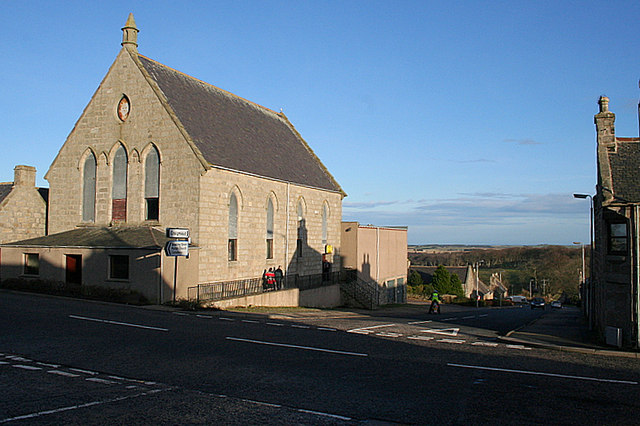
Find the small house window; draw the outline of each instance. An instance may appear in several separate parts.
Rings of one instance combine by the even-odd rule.
[[[129,256],[125,255],[110,255],[109,258],[109,279],[125,280],[129,279]]]
[[[627,225],[624,221],[620,223],[609,223],[609,229],[608,250],[609,254],[618,255],[625,255],[628,250],[628,246]]]
[[[27,253],[24,258],[24,269],[23,271],[25,275],[39,275],[39,254]]]

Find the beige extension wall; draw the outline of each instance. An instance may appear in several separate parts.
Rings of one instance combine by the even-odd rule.
[[[407,254],[407,227],[381,227],[369,225],[361,225],[357,222],[342,222],[342,237],[341,235],[343,264],[345,268],[357,270],[360,278],[366,281],[375,282],[381,285],[393,281],[393,285],[399,284],[398,279],[402,283],[406,283],[408,265]]]
[[[13,278],[38,279],[66,282],[66,255],[82,255],[82,285],[134,290],[140,292],[152,303],[160,303],[171,301],[174,296],[174,273],[177,258],[177,272],[175,294],[176,299],[187,299],[188,287],[196,285],[199,257],[199,250],[191,250],[188,258],[184,257],[167,257],[163,250],[153,249],[108,249],[48,247],[0,247],[0,279],[4,280]],[[129,255],[129,279],[117,280],[109,278],[109,255]],[[25,254],[39,254],[39,275],[24,275]]]

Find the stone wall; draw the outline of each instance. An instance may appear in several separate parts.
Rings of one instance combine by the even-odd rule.
[[[44,236],[46,231],[46,203],[35,186],[35,180],[36,168],[28,166],[16,166],[14,184],[10,192],[0,204],[0,244],[15,241]]]
[[[112,221],[111,215],[112,211],[111,195],[113,158],[120,143],[124,146],[128,156],[127,213],[126,223],[132,225],[148,224],[170,227],[178,226],[187,227],[197,234],[192,236],[197,240],[198,180],[203,169],[171,115],[167,112],[128,52],[123,49],[102,82],[54,161],[46,177],[50,184],[50,233],[57,233],[85,225],[108,226]],[[145,222],[144,177],[144,159],[153,145],[159,150],[161,164],[160,183],[160,221]],[[97,159],[96,184],[96,208],[95,221],[91,223],[82,223],[83,166],[86,156],[93,154]],[[118,117],[116,108],[123,95],[129,97],[131,108],[128,118],[123,122]]]
[[[342,197],[340,193],[309,188],[273,180],[220,169],[212,169],[202,177],[201,183],[199,244],[201,248],[200,263],[200,282],[242,279],[260,276],[265,269],[281,266],[286,273],[303,275],[318,274],[322,273],[322,255],[326,252],[322,239],[322,215],[324,203],[328,207],[327,228],[327,245],[331,245],[338,250],[326,258],[333,263],[333,271],[340,269],[340,232]],[[228,243],[229,201],[232,192],[238,200],[238,255],[236,261],[228,261]],[[267,259],[266,229],[267,223],[267,206],[270,198],[274,207],[273,259]],[[300,201],[303,206],[306,238],[303,245],[302,258],[296,252],[299,223],[297,213],[297,206]]]

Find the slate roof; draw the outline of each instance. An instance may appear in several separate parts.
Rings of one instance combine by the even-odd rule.
[[[99,228],[83,227],[51,235],[3,244],[2,246],[37,247],[65,247],[88,248],[112,248],[116,249],[125,248],[163,249],[168,239],[164,232],[150,227],[103,227]]]
[[[13,184],[14,183],[0,183],[0,203],[6,198],[11,191]]]
[[[616,152],[608,152],[608,157],[610,164],[611,175],[613,191],[616,199],[627,202],[633,203],[640,202],[640,138],[616,138],[617,148]]]
[[[316,188],[344,193],[339,185],[283,114],[279,114],[163,65],[144,56],[137,55],[142,65],[167,99],[169,105],[201,154],[211,165]]]
[[[11,191],[13,187],[13,182],[8,182],[10,183],[0,183],[0,203],[8,196]],[[49,189],[47,188],[37,188],[37,190],[46,203],[48,203],[48,199]]]

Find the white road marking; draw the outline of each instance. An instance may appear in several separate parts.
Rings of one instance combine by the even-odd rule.
[[[465,319],[471,319],[477,317],[474,315],[470,316],[467,316],[460,318],[464,320]]]
[[[449,317],[451,318],[446,318],[441,320],[441,321],[445,321],[457,319],[456,317]]]
[[[42,370],[42,368],[40,367],[31,366],[27,365],[17,364],[15,365],[11,365],[15,368],[18,368],[26,370],[32,370],[30,371],[37,370]]]
[[[409,325],[413,325],[418,324],[429,323],[433,321],[431,320],[426,320],[424,321],[417,321],[406,323]]]
[[[507,344],[506,346],[507,348],[523,350],[530,350],[532,349],[523,345]]]
[[[36,362],[36,364],[44,367],[53,368],[59,368],[60,366],[60,365],[44,363],[40,362]]]
[[[473,345],[480,346],[497,347],[498,345],[498,343],[490,342],[486,342],[478,341],[471,344]]]
[[[301,325],[292,325],[291,327],[295,328],[304,329],[309,329],[310,327],[311,326]]]
[[[91,377],[84,380],[88,381],[105,384],[115,384],[118,382],[109,380],[99,378]]]
[[[225,321],[235,321],[235,319],[231,318],[221,317],[218,319]]]
[[[489,315],[487,314],[481,314],[483,315],[479,315],[479,317],[486,317]]]
[[[420,330],[421,332],[441,335],[452,336],[457,336],[460,329],[458,328],[446,328],[444,329],[428,329]]]
[[[154,390],[133,395],[113,398],[76,405],[49,410],[8,418],[0,419],[0,423],[5,423],[18,420],[22,420],[34,418],[51,414],[56,414],[62,412],[68,411],[100,405],[127,400],[160,392],[163,390]]]
[[[400,337],[403,335],[399,333],[389,332],[379,332],[381,333],[376,333],[377,336],[386,337],[391,337],[395,338]]]
[[[522,370],[508,369],[481,366],[447,363],[447,366],[463,368],[485,370],[492,371],[513,373],[544,376],[551,377],[571,379],[591,381],[624,384],[630,384],[637,385],[639,382],[633,381],[610,379],[605,379],[583,376],[576,376],[552,373]]]
[[[466,342],[466,340],[454,339],[441,339],[436,341],[439,341],[437,342],[449,343],[458,344],[462,344]]]
[[[334,328],[322,327],[317,327],[317,330],[324,331],[331,331],[333,332],[338,331]]]
[[[298,413],[299,412],[321,416],[337,419],[340,420],[349,421],[353,420],[349,417],[348,417],[332,414],[321,412],[310,410],[301,409],[297,409]]]
[[[426,341],[433,340],[436,338],[429,336],[417,336],[413,335],[415,336],[409,336],[406,338],[413,340],[421,340]]]
[[[46,372],[49,372],[47,373],[59,375],[67,377],[80,377],[78,376],[80,375],[58,370],[51,370]]]
[[[372,329],[387,327],[394,326],[397,324],[381,324],[383,325],[378,325],[374,326],[357,328],[355,329],[348,330],[346,331],[350,333],[367,334],[371,333],[373,332],[369,330],[374,330]]]
[[[243,319],[242,322],[247,323],[259,323],[259,321],[255,320],[249,320]]]
[[[95,375],[100,374],[98,373],[93,371],[85,370],[74,368],[70,368],[70,370],[84,374]]]
[[[268,322],[265,324],[272,326],[277,326],[281,327],[285,325],[281,323],[278,323]]]
[[[78,316],[74,315],[69,315],[70,318],[76,319],[96,322],[117,325],[126,326],[145,329],[160,331],[168,332],[169,330],[165,328],[154,327],[130,323],[119,322],[117,321],[105,320],[87,317]]]
[[[189,314],[181,312],[173,312],[174,315],[184,316],[188,316]]]
[[[197,314],[196,316],[200,318],[210,319],[214,318],[213,317],[209,315]]]
[[[296,345],[263,341],[254,340],[250,339],[239,338],[227,336],[226,339],[229,340],[243,342],[274,346],[286,347],[290,348],[332,353],[346,355],[360,356],[367,357],[369,354],[336,350]]]

